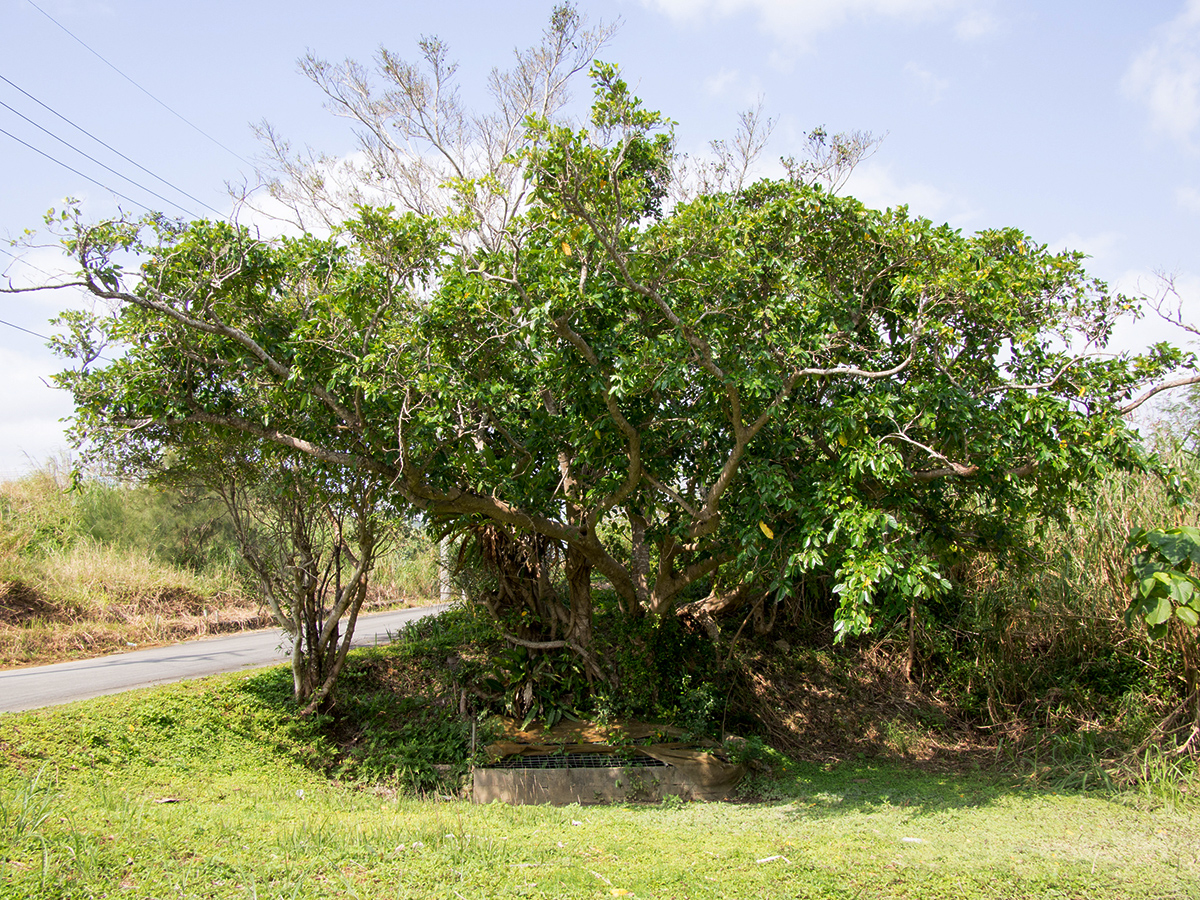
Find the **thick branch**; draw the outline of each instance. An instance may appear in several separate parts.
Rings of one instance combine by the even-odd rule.
[[[130,304],[160,313],[189,328],[205,333],[227,337],[244,348],[281,381],[287,381],[292,373],[291,367],[278,361],[248,334],[219,320],[209,321],[197,318],[181,311],[165,301],[128,292],[108,289],[96,283],[85,262],[86,288],[94,295],[102,299]],[[321,401],[345,423],[360,430],[362,425],[352,413],[344,407],[321,384],[307,384],[305,388]]]
[[[611,388],[611,383],[608,373],[604,371],[597,355],[583,337],[570,327],[565,315],[554,320],[554,328],[559,335],[577,349],[584,358],[601,376],[602,394],[609,416],[626,438],[629,467],[623,483],[611,494],[594,507],[588,514],[589,530],[593,530],[598,519],[603,513],[624,502],[635,490],[642,477],[641,446],[641,435],[628,421],[622,413]]]
[[[1153,386],[1133,401],[1118,408],[1118,412],[1123,415],[1130,413],[1158,394],[1170,390],[1195,384],[1200,383],[1200,374],[1194,374]]]

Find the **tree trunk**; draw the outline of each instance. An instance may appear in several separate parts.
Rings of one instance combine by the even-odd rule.
[[[592,653],[593,630],[592,565],[578,549],[568,546],[565,556],[565,567],[569,593],[570,609],[570,618],[566,638],[568,646],[578,654],[584,662],[589,679],[609,680]]]
[[[650,589],[649,585],[650,565],[650,554],[645,532],[647,523],[643,516],[629,509],[627,514],[631,529],[631,564],[636,598],[636,602],[626,613],[637,617],[644,613],[649,603]]]
[[[913,683],[913,674],[916,658],[917,609],[915,597],[910,603],[908,622],[908,641],[907,656],[905,664],[905,678],[908,683]]]

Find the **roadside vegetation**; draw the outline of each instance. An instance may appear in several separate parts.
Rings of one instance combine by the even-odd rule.
[[[410,792],[433,790],[436,763],[462,771],[465,751],[430,760],[411,748],[411,719],[424,721],[412,698],[439,684],[434,706],[454,713],[454,725],[419,740],[460,747],[470,719],[495,714],[553,723],[565,717],[630,717],[670,724],[717,740],[738,733],[767,751],[810,762],[883,757],[939,769],[1021,769],[1034,781],[1125,789],[1150,780],[1185,782],[1193,771],[1195,721],[1187,700],[1187,630],[1176,627],[1165,640],[1151,641],[1140,622],[1126,623],[1129,531],[1150,524],[1195,524],[1195,463],[1184,447],[1185,411],[1175,412],[1175,432],[1158,436],[1185,494],[1151,475],[1117,475],[1102,483],[1091,506],[1076,509],[1066,523],[1048,525],[1047,558],[1003,567],[981,555],[955,572],[952,595],[898,615],[871,635],[835,642],[833,599],[811,591],[778,606],[772,629],[757,628],[752,616],[713,621],[690,607],[668,620],[630,620],[619,613],[619,597],[596,579],[596,647],[612,665],[613,683],[594,682],[567,648],[529,649],[504,639],[523,625],[520,607],[498,621],[487,609],[498,575],[465,551],[458,560],[456,594],[478,602],[417,628],[385,663],[361,657],[344,676],[324,719],[347,748],[340,770],[357,778],[395,782]],[[270,623],[215,500],[159,489],[71,479],[52,465],[1,487],[0,638],[4,666],[49,662]],[[372,578],[371,605],[433,602],[436,589],[436,554],[422,531],[401,528]]]
[[[1031,777],[1028,766],[1002,756],[986,771],[913,765],[911,756],[880,741],[871,756],[799,762],[759,749],[741,803],[566,807],[476,806],[457,797],[456,785],[470,758],[469,732],[458,702],[462,674],[486,663],[468,654],[488,619],[462,611],[429,624],[392,647],[353,652],[341,685],[350,699],[336,716],[297,716],[286,667],[174,685],[0,718],[0,896],[28,898],[115,896],[296,897],[598,897],[683,898],[764,896],[1185,898],[1200,890],[1200,822],[1189,794],[1195,781],[1145,781],[1135,789],[1079,789],[1078,783]],[[447,665],[448,652],[461,656],[461,665]]]
[[[228,515],[216,496],[74,475],[69,464],[51,461],[22,478],[0,482],[0,667],[31,665],[92,656],[219,633],[271,626],[273,621],[254,576],[241,557]],[[432,603],[437,590],[437,554],[419,529],[402,529],[377,560],[365,610]]]

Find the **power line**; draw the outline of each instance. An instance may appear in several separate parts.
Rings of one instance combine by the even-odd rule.
[[[5,135],[42,156],[90,182],[139,207],[149,213],[153,214],[152,210],[139,202],[107,186],[19,138],[0,127],[0,133]]]
[[[44,10],[31,0],[26,0],[34,8],[78,43],[99,59],[106,65],[165,109],[213,143],[247,165],[254,165],[245,159],[182,115],[139,84],[78,37]]]
[[[58,141],[65,146],[120,178],[194,218],[200,218],[195,213],[135,181],[76,147],[72,144],[16,110],[0,99],[0,106],[8,110],[44,133]]]
[[[54,278],[55,276],[41,268],[16,255],[0,246],[0,253],[3,253],[21,264],[33,269],[50,278]]]
[[[33,336],[48,342],[53,339],[47,336],[46,336],[10,322],[0,319],[0,325],[4,325]]]
[[[151,171],[46,104],[0,73],[0,81],[4,82],[66,123],[147,174],[220,217],[225,215],[205,202]]]
[[[43,340],[49,343],[55,339],[15,324],[2,319],[0,319],[0,325],[7,326]],[[102,360],[106,362],[114,362],[109,358],[98,354],[93,358],[97,360]]]

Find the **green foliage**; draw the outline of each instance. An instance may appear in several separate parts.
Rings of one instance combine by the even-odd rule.
[[[1037,552],[1047,522],[1064,522],[1104,478],[1150,465],[1122,413],[1134,391],[1196,359],[1165,344],[1138,356],[1098,354],[1132,304],[1086,273],[1080,253],[1055,253],[1013,227],[966,234],[897,209],[877,210],[790,177],[666,200],[679,185],[672,121],[642,104],[614,66],[596,62],[590,126],[580,128],[534,114],[492,171],[455,178],[444,215],[362,206],[331,235],[268,240],[230,223],[171,224],[159,217],[88,224],[68,215],[65,242],[92,293],[121,307],[114,320],[80,321],[58,348],[79,364],[58,379],[75,397],[79,435],[129,467],[175,464],[193,470],[236,456],[251,471],[283,456],[330,492],[355,480],[384,516],[418,515],[457,535],[492,527],[512,545],[536,549],[497,584],[538,591],[542,625],[573,648],[591,679],[619,682],[620,660],[595,658],[593,574],[610,585],[627,617],[667,620],[698,585],[716,585],[778,608],[817,585],[833,599],[837,639],[887,626],[899,612],[954,601],[951,573],[980,554],[1018,562]],[[517,697],[545,681],[548,696],[577,693],[561,664],[510,658],[495,679],[523,710],[551,702]],[[664,704],[701,721],[713,717],[717,698],[684,677],[671,699],[654,698],[633,676],[631,705]],[[414,69],[395,64],[389,75],[413,90],[397,128],[438,112]],[[118,360],[97,367],[97,334],[126,348]],[[448,73],[441,44],[425,42],[435,81]],[[566,40],[570,15],[547,32],[547,42]],[[516,165],[527,184],[505,195]],[[313,63],[319,82],[333,74]]]
[[[719,661],[716,648],[707,635],[676,617],[661,619],[633,619],[615,614],[611,611],[599,621],[600,639],[615,673],[615,685],[601,690],[593,701],[593,711],[603,717],[624,717],[669,723],[697,736],[718,736],[729,686],[729,676]]]
[[[163,564],[188,568],[197,572],[234,569],[239,559],[231,527],[217,499],[140,484],[127,484],[65,471],[53,461],[25,477],[0,483],[0,550],[32,560],[88,542],[148,554]]]
[[[482,687],[502,697],[503,712],[521,721],[523,729],[536,719],[551,728],[564,718],[576,720],[589,692],[587,676],[577,656],[569,652],[540,651],[520,646],[506,647],[493,655],[488,671],[483,676]]]
[[[0,483],[0,591],[5,609],[0,621],[0,664],[40,664],[128,649],[130,645],[184,639],[208,633],[211,628],[260,627],[260,605],[247,588],[244,571],[230,559],[230,546],[218,519],[178,495],[151,487],[121,484],[70,474],[53,462],[23,478]]]
[[[76,502],[80,518],[80,531],[101,544],[148,551],[165,562],[201,571],[211,567],[225,567],[244,570],[231,523],[218,497],[162,488],[157,486],[116,484],[98,480],[88,480],[80,483]]]
[[[1136,619],[1144,621],[1151,638],[1166,637],[1172,618],[1191,629],[1200,623],[1200,580],[1191,572],[1192,564],[1200,561],[1200,527],[1181,526],[1161,530],[1138,529],[1131,532],[1128,541],[1129,551],[1135,553],[1130,567],[1128,580],[1134,595],[1126,614],[1128,623]]]
[[[146,693],[135,692],[91,702],[88,715],[67,729],[54,716],[11,716],[6,727],[5,743],[6,751],[42,760],[61,769],[73,766],[100,773],[132,769],[184,775],[192,771],[214,771],[248,764],[300,764],[321,771],[332,762],[332,746],[321,735],[318,721],[296,715],[286,671],[277,668],[253,674],[224,678],[213,684],[187,682]]]
[[[458,794],[475,750],[492,739],[482,719],[486,711],[477,716],[469,692],[477,689],[489,671],[490,642],[496,639],[494,624],[476,608],[457,607],[406,626],[392,644],[369,652],[352,655],[340,682],[335,709],[325,723],[325,733],[336,739],[342,749],[334,771],[339,777],[366,784],[393,786],[408,794],[426,796],[435,793]]]
[[[47,767],[44,763],[32,777],[18,777],[15,791],[10,796],[5,792],[0,794],[0,830],[6,833],[15,844],[37,836],[41,827],[50,817],[59,798],[54,788],[52,773],[47,773]]]
[[[372,784],[393,785],[410,794],[424,796],[440,790],[454,792],[466,773],[471,754],[469,724],[458,720],[450,710],[432,704],[424,697],[402,697],[381,691],[373,692],[347,678],[342,687],[342,699],[337,714],[344,724],[354,723],[359,730],[357,739],[334,769],[337,776]]]
[[[1152,473],[1118,472],[1098,481],[1092,494],[1071,508],[1065,521],[1036,523],[1037,554],[968,558],[952,570],[953,589],[920,605],[916,633],[916,670],[922,681],[945,691],[963,717],[1015,735],[1032,728],[1063,733],[1098,732],[1111,753],[1131,752],[1145,741],[1169,742],[1166,734],[1154,732],[1188,691],[1184,647],[1176,641],[1151,641],[1141,622],[1125,620],[1130,605],[1128,536],[1147,520],[1194,525],[1195,458],[1178,452],[1178,444],[1157,433],[1150,445],[1160,457]]]
[[[393,592],[398,599],[427,601],[440,599],[439,566],[438,545],[432,538],[428,529],[411,522],[401,522],[396,524],[392,538],[380,554],[372,574],[372,582],[376,588]]]
[[[1195,791],[1200,785],[1200,775],[1194,758],[1175,754],[1152,745],[1138,762],[1139,769],[1136,774],[1136,790],[1151,808],[1165,808],[1172,811],[1187,807],[1193,799]]]
[[[399,633],[391,634],[392,646],[403,659],[412,656],[440,654],[445,655],[457,653],[465,648],[487,652],[496,648],[498,639],[496,626],[486,612],[471,604],[455,605],[435,616],[429,616],[406,625]],[[478,673],[472,671],[467,674],[473,677]]]

